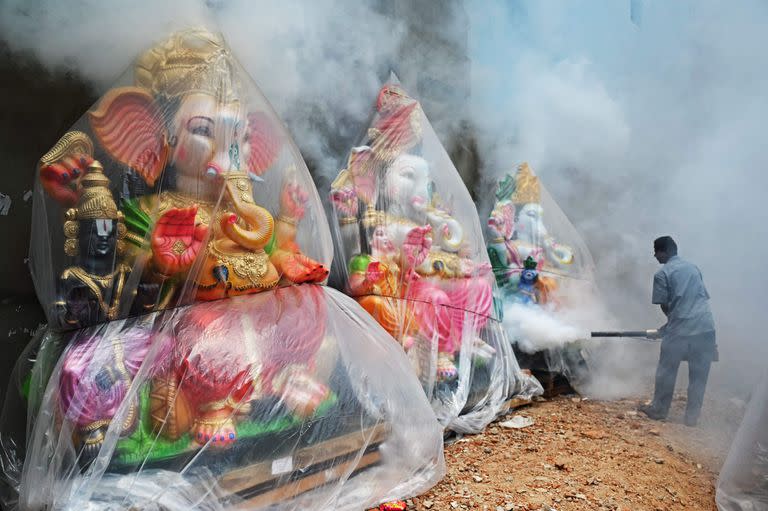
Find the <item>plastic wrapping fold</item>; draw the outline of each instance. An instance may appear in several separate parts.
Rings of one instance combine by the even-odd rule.
[[[551,197],[527,163],[522,163],[513,174],[506,175],[497,185],[494,205],[487,222],[487,248],[503,304],[504,326],[517,351],[520,362],[524,367],[564,374],[575,387],[585,384],[589,376],[587,367],[588,351],[579,341],[588,337],[590,328],[605,321],[607,316],[598,296],[592,257],[582,239]]]
[[[768,429],[766,425],[768,418],[768,372],[761,381],[754,389],[745,414],[720,473],[716,488],[716,503],[719,511],[768,511]]]
[[[370,127],[350,153],[344,167],[332,185],[331,196],[337,250],[336,269],[346,292],[355,298],[405,349],[442,425],[459,430],[479,431],[501,411],[521,376],[514,362],[506,360],[512,355],[493,309],[494,283],[475,206],[455,167],[437,138],[418,101],[410,97],[394,76],[379,91]]]
[[[10,509],[305,509],[310,507],[352,509],[422,492],[437,482],[444,472],[440,428],[406,357],[357,303],[324,286],[332,256],[331,236],[321,203],[299,151],[265,98],[235,60],[219,35],[197,29],[179,32],[151,48],[41,160],[34,200],[30,263],[36,288],[50,323],[17,366],[2,419],[3,505]],[[27,413],[26,425],[14,420]]]

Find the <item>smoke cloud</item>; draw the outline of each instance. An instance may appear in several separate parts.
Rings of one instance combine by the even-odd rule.
[[[90,82],[99,95],[111,86],[141,52],[173,31],[191,26],[200,26],[221,32],[239,61],[251,75],[286,123],[312,168],[323,173],[314,175],[322,187],[333,177],[344,152],[358,135],[370,113],[377,90],[388,74],[400,45],[403,31],[401,22],[381,14],[375,7],[375,2],[361,2],[353,0],[307,2],[290,0],[277,3],[242,0],[220,0],[118,1],[78,0],[74,2],[9,0],[0,4],[0,31],[4,40],[16,51],[31,53],[51,69],[74,71]]]
[[[518,339],[517,344],[524,352],[533,353],[544,350],[561,347],[568,343],[590,338],[590,332],[576,327],[552,313],[540,307],[533,307],[517,303],[505,306],[503,323],[506,330],[517,332]]]
[[[761,205],[768,180],[764,171],[768,160],[762,133],[768,109],[764,99],[768,68],[763,66],[768,5],[757,0],[733,3],[693,0],[673,3],[649,0],[621,2],[567,1],[471,2],[467,8],[471,22],[470,46],[473,56],[472,104],[484,165],[478,193],[521,161],[528,160],[586,240],[595,258],[597,279],[610,310],[626,329],[654,328],[664,323],[664,317],[650,302],[651,277],[658,267],[652,256],[652,239],[668,233],[677,239],[681,256],[700,266],[709,290],[718,332],[721,361],[713,366],[710,389],[746,394],[768,358],[764,318],[760,311],[766,293],[762,255],[768,247]],[[615,374],[652,374],[657,355],[647,347],[627,343],[630,348],[610,348]]]

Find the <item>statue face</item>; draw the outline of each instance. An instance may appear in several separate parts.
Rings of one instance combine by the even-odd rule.
[[[527,284],[532,284],[536,281],[538,274],[535,270],[530,269],[526,269],[521,272],[520,282]]]
[[[176,142],[171,159],[179,177],[194,182],[200,180],[215,181],[216,177],[229,171],[244,169],[247,158],[246,129],[246,116],[238,103],[221,104],[216,98],[210,95],[197,93],[184,98],[175,116],[173,125],[175,130]]]
[[[519,214],[516,227],[519,237],[528,241],[534,242],[547,236],[548,233],[542,221],[543,209],[539,204],[530,203],[523,206]]]
[[[418,222],[423,221],[429,201],[429,168],[427,162],[423,158],[412,155],[401,155],[394,161],[386,171],[384,191],[389,202],[390,212],[404,216]]]
[[[117,221],[110,219],[97,219],[95,220],[85,220],[80,222],[79,231],[79,247],[81,256],[91,259],[98,259],[112,257],[114,254],[117,236]]]

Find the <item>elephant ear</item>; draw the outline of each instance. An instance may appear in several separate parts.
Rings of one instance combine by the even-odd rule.
[[[360,146],[352,149],[350,153],[348,164],[349,173],[355,190],[360,198],[367,204],[372,204],[375,197],[377,176],[375,171],[373,153],[370,147],[366,146]]]
[[[88,112],[95,136],[111,157],[135,170],[149,186],[153,186],[165,167],[169,152],[167,141],[167,133],[161,116],[154,102],[154,98],[147,90],[136,87],[123,87],[110,90],[103,98],[95,110]]]
[[[248,142],[249,146],[248,169],[250,173],[260,176],[266,172],[276,159],[279,153],[281,146],[281,140],[273,123],[265,113],[261,112],[256,112],[248,115]]]
[[[514,232],[514,228],[515,208],[512,203],[507,203],[502,206],[503,234],[506,239],[510,239]]]

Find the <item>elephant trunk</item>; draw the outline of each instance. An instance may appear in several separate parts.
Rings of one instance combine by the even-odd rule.
[[[226,176],[226,192],[233,207],[237,214],[224,215],[221,220],[221,228],[225,235],[233,241],[244,248],[253,251],[263,250],[272,238],[274,227],[274,221],[272,215],[265,209],[255,204],[252,197],[252,186],[247,174],[238,174]],[[249,228],[244,228],[237,224],[238,217],[245,221]]]
[[[442,212],[434,211],[428,214],[429,223],[432,225],[439,245],[445,250],[449,252],[458,252],[463,241],[463,229],[459,222],[455,219]]]

